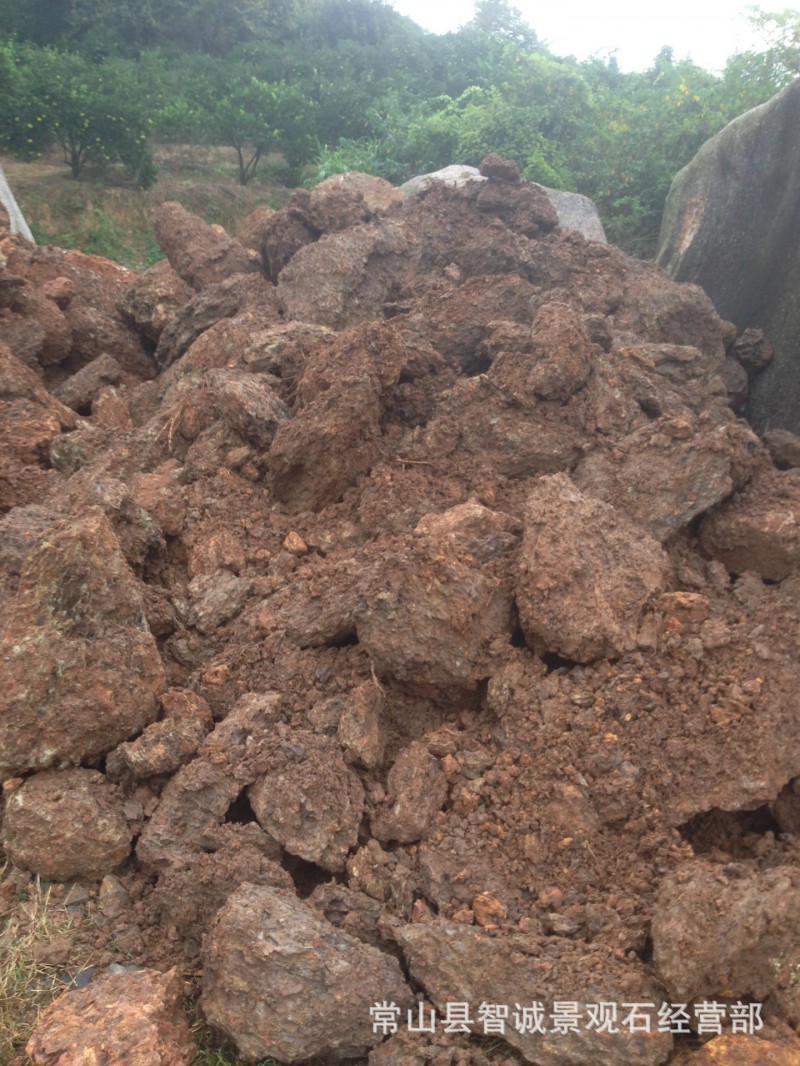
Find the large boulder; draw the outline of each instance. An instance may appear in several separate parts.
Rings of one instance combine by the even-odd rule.
[[[773,344],[775,356],[767,370],[754,381],[746,409],[755,426],[796,430],[800,424],[800,372],[798,368],[798,339],[800,335],[800,258],[796,236],[800,227],[800,143],[795,135],[800,115],[800,79],[795,80],[773,99],[737,118],[707,143],[673,181],[663,219],[658,261],[675,279],[697,283],[707,291],[721,315],[741,327],[761,327]]]

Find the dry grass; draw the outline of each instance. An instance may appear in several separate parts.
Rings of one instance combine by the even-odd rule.
[[[6,890],[0,911],[0,1063],[10,1064],[21,1055],[43,1009],[63,992],[65,986],[59,979],[65,972],[64,962],[48,961],[48,948],[62,948],[66,940],[70,946],[68,969],[73,973],[87,966],[91,962],[92,946],[81,936],[76,936],[76,917],[59,902],[53,899],[53,886],[41,883],[37,877],[25,888],[8,894],[12,887],[7,881],[2,885]]]

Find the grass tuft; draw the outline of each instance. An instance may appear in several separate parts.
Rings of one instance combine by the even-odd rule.
[[[0,915],[0,1062],[9,1063],[23,1050],[37,1023],[40,1013],[66,989],[59,979],[64,972],[64,964],[49,964],[40,960],[45,957],[47,946],[68,938],[73,945],[69,961],[69,969],[74,971],[88,966],[92,952],[91,946],[72,936],[76,923],[76,918],[59,903],[51,900],[52,887],[36,878],[24,889],[18,889],[15,900],[4,900]],[[0,870],[1,879],[6,870]]]

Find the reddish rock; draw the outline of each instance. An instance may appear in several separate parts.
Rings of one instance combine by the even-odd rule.
[[[168,1063],[172,1066],[191,1066],[197,1051],[183,1007],[184,993],[182,980],[175,969],[163,974],[153,970],[144,970],[101,977],[85,989],[66,992],[42,1013],[26,1049],[34,1066],[91,1066],[102,1061],[105,1066],[155,1066]]]
[[[331,348],[319,350],[307,363],[297,383],[298,406],[291,419],[278,427],[268,455],[268,478],[275,497],[295,510],[318,508],[339,499],[347,488],[370,469],[377,452],[381,416],[387,399],[410,355],[399,334],[391,325],[371,324],[344,333]]]
[[[0,290],[0,341],[9,344],[18,356],[29,365],[51,366],[63,362],[70,354],[73,344],[73,336],[69,322],[56,302],[48,298],[39,286],[20,278],[15,280],[6,275]]]
[[[164,328],[193,296],[194,291],[171,267],[168,260],[162,260],[139,276],[126,290],[121,297],[119,304],[120,314],[145,337],[156,343]]]
[[[537,238],[558,228],[558,213],[543,188],[531,182],[516,183],[508,180],[507,172],[501,177],[491,178],[480,187],[475,202],[479,211],[487,215],[500,218],[511,231],[532,238]]]
[[[412,330],[427,341],[452,365],[469,373],[487,364],[482,344],[490,335],[493,323],[502,320],[530,325],[533,317],[532,301],[536,293],[535,287],[521,277],[502,275],[469,278],[458,285],[433,284],[419,296],[403,320],[403,327]]]
[[[112,751],[107,758],[106,769],[110,777],[117,779],[128,773],[135,779],[144,779],[163,774],[171,774],[194,757],[210,729],[200,722],[183,719],[166,719],[149,725],[135,741],[124,743]]]
[[[82,408],[88,408],[103,388],[109,385],[117,385],[122,381],[123,372],[119,364],[111,355],[103,354],[67,379],[55,389],[54,393],[60,401],[76,411]]]
[[[757,438],[743,423],[721,424],[709,417],[696,418],[685,412],[679,417],[665,416],[616,442],[612,449],[597,449],[580,463],[574,474],[575,483],[587,494],[606,501],[635,520],[656,538],[663,541],[726,497],[749,476],[762,453]]]
[[[373,834],[378,840],[408,843],[422,839],[430,832],[435,818],[444,805],[448,794],[447,780],[439,760],[433,756],[423,742],[414,742],[401,752],[389,772],[387,780],[387,797],[385,803],[374,811],[371,820]]]
[[[122,804],[102,774],[91,770],[64,770],[41,773],[29,778],[8,797],[3,827],[4,845],[11,861],[47,880],[60,881],[78,880],[97,881],[127,858],[130,852],[132,833],[125,819]]]
[[[277,321],[279,317],[278,300],[273,287],[259,274],[229,276],[217,284],[210,285],[190,300],[167,322],[160,334],[154,358],[159,369],[165,369],[180,359],[203,333],[216,323],[249,310],[256,310],[264,320]]]
[[[262,204],[257,207],[244,218],[239,221],[236,228],[236,239],[246,248],[260,253],[263,239],[276,213],[275,209],[266,204]]]
[[[301,219],[293,217],[286,208],[267,219],[261,233],[260,247],[264,273],[276,285],[283,270],[299,250],[315,240],[315,234]]]
[[[281,272],[276,289],[285,318],[307,321],[342,329],[380,316],[383,305],[393,288],[399,284],[407,267],[408,244],[400,227],[389,221],[356,227],[339,233],[330,234],[296,252],[291,261]]]
[[[362,592],[364,605],[357,619],[358,639],[370,656],[379,676],[392,677],[417,693],[436,695],[474,693],[481,681],[492,674],[492,642],[511,638],[511,605],[508,591],[496,580],[483,572],[471,554],[442,555],[435,540],[414,537],[382,544],[377,567],[369,575]]]
[[[787,1036],[780,1039],[763,1039],[753,1035],[725,1035],[715,1037],[685,1060],[685,1066],[800,1066],[800,1040],[795,1036]]]
[[[704,549],[712,556],[722,561],[728,569],[736,573],[752,571],[769,580],[780,582],[800,565],[800,469],[777,471],[765,469],[756,476],[748,486],[705,518],[700,526],[700,538]]]
[[[582,494],[564,474],[540,479],[528,499],[525,530],[520,556],[517,602],[522,626],[528,646],[582,662],[632,651],[639,643],[639,632],[650,604],[665,590],[670,571],[668,559],[656,541],[628,518],[606,504]]]
[[[776,989],[789,984],[800,962],[800,871],[794,866],[758,872],[731,863],[723,867],[699,860],[685,865],[662,883],[655,906],[652,927],[654,968],[675,1002],[728,997],[762,1001]]]
[[[331,739],[303,730],[289,731],[280,728],[270,741],[267,757],[269,769],[258,777],[248,790],[248,798],[259,824],[290,853],[333,872],[344,870],[348,853],[356,845],[364,806],[363,788],[356,774],[345,765],[339,745]]]
[[[157,714],[156,696],[164,686],[164,673],[154,640],[144,620],[141,594],[107,519],[100,510],[92,509],[82,518],[66,520],[53,528],[25,561],[16,598],[6,606],[6,623],[0,646],[0,767],[9,772],[74,763],[103,754],[151,722]]]
[[[427,514],[422,517],[416,527],[415,532],[432,540],[440,542],[445,549],[457,547],[470,553],[479,561],[485,561],[510,550],[519,543],[522,527],[521,523],[511,515],[490,510],[473,498],[465,503],[438,514]]]
[[[319,917],[290,891],[245,884],[230,896],[218,913],[204,942],[202,1010],[209,1023],[233,1040],[241,1056],[249,1062],[270,1056],[288,1064],[316,1057],[347,1058],[363,1056],[382,1039],[373,1029],[370,1008],[375,1001],[395,1002],[403,1010],[413,1002],[396,960],[340,931]]]
[[[338,738],[348,761],[373,769],[381,765],[387,740],[387,732],[383,717],[384,696],[373,682],[366,682],[357,686],[347,695],[345,707],[339,719],[337,730]]]
[[[162,204],[157,213],[154,226],[157,239],[175,272],[195,290],[199,291],[210,285],[224,281],[233,275],[259,272],[260,268],[258,257],[217,227],[210,225],[188,211],[180,204],[171,201]]]
[[[186,517],[185,489],[181,482],[181,466],[174,460],[168,460],[151,472],[134,475],[131,480],[131,497],[135,503],[150,515],[163,534],[170,536],[178,536],[184,528]]]
[[[584,326],[572,307],[559,303],[546,303],[539,309],[534,320],[529,341],[524,350],[501,351],[490,368],[489,379],[508,397],[522,404],[534,404],[537,398],[565,401],[585,382],[591,370],[595,349]]]
[[[602,978],[581,967],[580,956],[586,953],[585,945],[563,944],[548,951],[526,951],[524,941],[517,948],[513,941],[496,939],[460,924],[438,920],[403,926],[396,935],[412,975],[423,987],[442,1017],[449,1003],[464,1003],[470,1005],[468,1031],[481,1035],[483,1027],[477,1015],[480,1003],[508,1006],[507,1021],[492,1034],[520,1052],[526,1061],[541,1066],[572,1066],[576,1063],[591,1063],[595,1066],[658,1066],[669,1058],[673,1043],[670,1033],[658,1033],[656,1011],[663,998],[656,985],[636,967],[605,959]],[[554,1000],[573,1001],[577,1011],[585,1016],[585,1006],[600,1001],[649,1003],[650,1032],[630,1032],[620,1025],[617,1033],[600,1032],[585,1023],[572,1031],[554,1032],[551,1015]],[[514,1025],[513,1012],[523,1005],[530,1007],[535,1003],[542,1005],[544,1034]]]
[[[776,429],[767,431],[763,435],[763,439],[769,451],[775,465],[780,469],[787,469],[800,467],[800,436],[785,430]]]
[[[183,941],[186,954],[193,959],[199,954],[202,940],[213,918],[232,893],[245,883],[256,886],[264,885],[291,892],[295,889],[291,877],[279,863],[281,848],[254,825],[239,826],[225,825],[215,844],[219,845],[214,852],[197,854],[191,861],[173,866],[162,874],[150,903],[160,922],[175,928]]]
[[[135,273],[107,260],[80,252],[30,246],[25,250],[20,250],[10,257],[9,265],[37,289],[57,281],[62,290],[66,282],[74,286],[74,293],[62,310],[72,337],[72,343],[68,354],[81,365],[91,362],[105,353],[111,353],[125,372],[151,378],[155,370],[151,356],[140,335],[121,314],[117,307],[137,277]]]
[[[143,831],[137,845],[137,857],[146,868],[164,870],[173,865],[189,863],[215,839],[229,809],[244,788],[253,783],[266,768],[261,746],[268,736],[273,737],[281,700],[275,693],[250,693],[242,697],[227,716],[207,737],[197,758],[177,771],[170,779],[163,791],[158,806]],[[175,704],[176,696],[168,694],[171,706]]]

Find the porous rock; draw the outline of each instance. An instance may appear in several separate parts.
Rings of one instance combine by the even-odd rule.
[[[126,858],[130,852],[132,835],[124,816],[122,802],[98,771],[77,769],[48,771],[29,778],[8,797],[3,828],[5,849],[14,863],[48,880],[61,881],[78,880],[97,881]]]
[[[695,417],[685,411],[677,415],[665,415],[617,441],[612,449],[597,449],[580,462],[574,474],[575,483],[587,494],[607,502],[636,521],[656,539],[663,541],[727,497],[746,480],[763,454],[756,437],[743,423],[719,424],[708,416]]]
[[[164,686],[164,672],[154,640],[145,621],[141,594],[109,523],[102,511],[93,507],[81,518],[69,519],[51,527],[24,563],[16,596],[6,607],[6,622],[0,646],[0,765],[6,772],[69,765],[106,752],[154,720],[157,714],[157,696]]]
[[[380,316],[381,309],[393,287],[399,284],[406,264],[408,243],[401,229],[391,221],[368,224],[344,231],[329,234],[297,251],[279,276],[277,292],[285,318],[312,322],[338,329]]]
[[[157,239],[175,272],[195,290],[199,291],[209,285],[223,281],[232,275],[258,272],[260,268],[258,257],[218,227],[210,225],[188,211],[177,202],[169,201],[161,205],[157,213],[154,226]]]
[[[466,553],[444,556],[438,549],[435,539],[412,537],[385,544],[381,558],[362,589],[364,606],[357,619],[358,640],[370,655],[378,675],[392,677],[414,691],[434,695],[475,692],[480,681],[491,675],[492,641],[511,636],[511,605],[508,590],[496,579],[483,572],[474,557]]]
[[[719,559],[734,573],[752,571],[769,580],[780,581],[800,565],[800,469],[781,471],[766,469],[759,473],[741,493],[722,504],[702,521],[700,531],[701,543],[709,554]]]
[[[656,541],[624,515],[608,505],[582,494],[566,475],[558,474],[540,479],[529,496],[516,593],[521,623],[528,645],[582,662],[601,657],[618,655],[637,647],[639,630],[649,603],[666,588],[670,570],[668,559]]]
[[[398,941],[413,977],[422,984],[437,1010],[445,1012],[448,1003],[508,1005],[508,1020],[499,1036],[522,1054],[525,1061],[541,1066],[568,1066],[590,1062],[599,1066],[626,1066],[633,1061],[644,1066],[655,1066],[666,1061],[673,1045],[670,1034],[656,1032],[655,1011],[662,998],[653,982],[630,967],[606,964],[600,996],[592,987],[595,979],[587,974],[569,973],[578,955],[564,948],[557,981],[572,980],[567,997],[580,1008],[599,999],[655,1003],[650,1012],[652,1031],[632,1033],[622,1029],[613,1035],[587,1026],[566,1033],[523,1031],[513,1025],[512,1014],[517,1004],[541,1003],[544,1009],[544,1026],[547,1030],[553,1000],[562,998],[553,988],[554,967],[550,957],[516,950],[513,943],[499,941],[486,934],[449,921],[437,921],[407,925],[398,931]],[[471,1011],[472,1031],[480,1032],[480,1024]]]
[[[119,302],[120,313],[146,338],[157,343],[164,328],[193,296],[193,289],[172,268],[168,260],[162,260],[139,276],[124,293]]]
[[[107,1066],[155,1066],[168,1063],[172,1066],[191,1066],[197,1051],[183,1008],[183,981],[175,969],[162,974],[154,970],[143,969],[134,972],[106,975],[91,983],[87,989],[68,991],[44,1010],[26,1049],[34,1066],[89,1066],[102,1061]]]
[[[758,872],[731,863],[722,868],[697,859],[663,881],[656,901],[652,929],[654,967],[673,1000],[682,1002],[721,996],[763,1001],[775,989],[790,982],[800,960],[800,871],[794,866]]]
[[[410,1007],[412,998],[396,960],[340,931],[319,917],[291,891],[246,884],[233,893],[217,914],[204,943],[202,1009],[209,1022],[232,1039],[244,1060],[251,1063],[270,1055],[285,1063],[300,1062],[316,1056],[346,1058],[362,1056],[382,1038],[373,1032],[370,1008],[375,1001],[393,1002],[402,1008]]]
[[[285,734],[278,732],[269,755],[270,768],[248,788],[248,798],[259,824],[289,852],[333,872],[343,870],[349,852],[356,844],[364,805],[363,788],[356,774],[345,765],[339,745],[331,739],[301,729]]]
[[[373,834],[378,840],[406,843],[417,841],[427,835],[434,819],[445,803],[448,792],[447,780],[439,759],[433,756],[422,742],[413,742],[401,752],[389,772],[387,780],[387,798],[384,804],[373,813],[371,821]]]
[[[298,406],[291,419],[278,427],[268,455],[268,479],[276,497],[296,511],[317,508],[336,501],[373,463],[381,433],[380,421],[387,397],[410,356],[401,336],[391,325],[371,324],[345,332],[329,350],[322,349],[306,365],[297,383]]]

